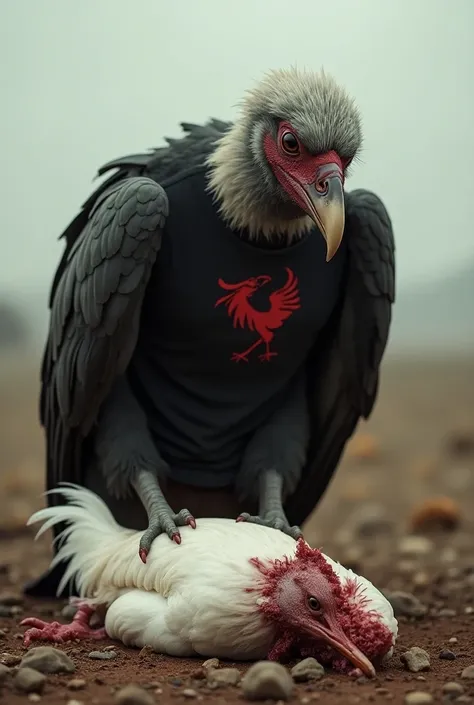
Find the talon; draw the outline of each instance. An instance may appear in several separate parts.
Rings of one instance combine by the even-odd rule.
[[[190,526],[191,526],[192,529],[196,529],[196,522],[194,518],[195,517],[190,517],[186,520],[186,524]]]
[[[177,531],[172,534],[171,539],[173,541],[177,544],[180,545],[181,543],[181,537],[179,532]]]
[[[242,522],[246,521],[246,517],[245,516],[241,514],[236,518],[236,522]]]
[[[139,556],[141,560],[145,565],[147,561],[148,551],[147,549],[141,548],[139,551]]]

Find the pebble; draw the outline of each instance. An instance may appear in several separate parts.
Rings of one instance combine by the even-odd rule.
[[[210,669],[207,676],[208,684],[215,686],[226,685],[237,685],[240,681],[241,678],[240,671],[236,668],[227,667],[229,668],[215,669]]]
[[[11,670],[8,666],[1,664],[0,665],[0,684],[5,681],[8,675],[10,674]]]
[[[7,632],[2,629],[0,629],[0,638],[5,638],[7,633]]]
[[[40,646],[31,649],[27,652],[21,661],[20,667],[31,667],[44,674],[71,673],[75,672],[75,664],[65,653],[55,648],[47,646]]]
[[[410,672],[417,673],[421,671],[429,670],[431,666],[429,654],[422,648],[414,646],[400,656],[401,661],[405,664],[407,668]]]
[[[40,702],[41,700],[41,696],[37,693],[30,693],[28,696],[28,700],[31,702]]]
[[[67,685],[68,689],[73,690],[78,690],[83,689],[87,685],[87,681],[86,680],[81,678],[76,678],[78,679],[73,679],[69,681]]]
[[[385,595],[392,606],[395,616],[421,617],[427,613],[428,609],[417,597],[412,594],[400,591],[396,591],[390,592],[386,591]]]
[[[0,660],[2,664],[10,667],[18,665],[21,661],[21,657],[16,655],[5,652],[0,655]]]
[[[22,596],[8,593],[0,594],[0,604],[6,606],[19,606],[23,605],[24,601]]]
[[[205,671],[215,669],[219,668],[220,663],[218,658],[211,658],[206,660],[202,663],[202,667]]]
[[[443,660],[454,660],[456,659],[456,655],[452,651],[448,650],[442,650],[439,655],[439,658]]]
[[[27,667],[22,667],[17,672],[14,678],[14,685],[17,690],[26,693],[40,693],[43,691],[46,680],[46,676],[33,668]]]
[[[60,613],[61,617],[65,619],[66,620],[72,620],[74,617],[76,613],[78,608],[77,605],[73,604],[66,604],[68,605],[64,606]]]
[[[13,617],[14,616],[14,612],[13,607],[8,606],[0,604],[0,617],[5,618]]]
[[[448,608],[443,608],[439,610],[438,615],[441,617],[447,617],[451,618],[456,616],[456,612],[454,609]]]
[[[115,701],[116,705],[155,705],[155,700],[151,694],[141,687],[134,685],[129,685],[120,689],[115,695]]]
[[[430,693],[422,691],[414,691],[405,695],[405,701],[406,705],[427,705],[434,702],[433,698]]]
[[[458,642],[458,641],[457,637],[451,637],[448,641],[448,643],[453,644],[459,643]]]
[[[470,665],[465,668],[464,669],[461,674],[461,678],[465,679],[474,680],[474,665]]]
[[[324,675],[325,671],[324,668],[315,658],[309,657],[296,664],[291,670],[291,674],[295,682],[304,682],[321,679]]]
[[[112,660],[117,657],[117,653],[112,650],[108,651],[93,651],[88,654],[88,658],[96,660]]]
[[[197,697],[197,693],[194,689],[188,688],[187,688],[182,691],[182,695],[186,698],[188,699],[192,699]]]
[[[244,696],[250,700],[265,700],[269,699],[278,700],[288,700],[293,692],[294,684],[289,671],[280,663],[268,661],[259,661],[251,666],[245,675],[242,681],[242,689]]]
[[[399,541],[398,548],[399,553],[405,556],[420,556],[427,555],[432,552],[434,545],[432,541],[427,537],[415,535],[409,535],[404,537]]]
[[[452,681],[453,682],[448,682],[444,684],[442,689],[444,694],[453,695],[460,695],[465,691],[462,685],[456,682]]]
[[[393,523],[387,517],[387,513],[385,508],[378,505],[366,504],[356,511],[350,519],[349,523],[354,533],[361,537],[367,538],[377,536],[383,533],[391,533],[393,530]]]

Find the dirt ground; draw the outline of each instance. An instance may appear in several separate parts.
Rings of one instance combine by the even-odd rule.
[[[461,677],[462,671],[474,663],[474,355],[471,360],[405,361],[386,363],[378,405],[371,421],[360,427],[323,502],[305,528],[306,539],[388,591],[401,590],[417,597],[426,608],[423,617],[399,617],[400,636],[390,664],[370,683],[328,673],[319,681],[297,685],[290,702],[306,704],[404,703],[414,690],[430,694],[432,698],[411,695],[412,702],[474,702],[474,680]],[[17,358],[0,362],[0,663],[15,666],[26,651],[22,644],[21,618],[32,615],[49,619],[59,614],[65,603],[49,604],[22,600],[21,585],[45,567],[50,557],[49,536],[34,544],[32,532],[24,526],[29,515],[43,504],[43,438],[37,423],[37,369]],[[0,687],[1,703],[43,702],[49,705],[90,703],[101,705],[116,702],[117,691],[131,682],[144,686],[155,703],[198,701],[213,704],[243,702],[240,687],[211,688],[197,678],[200,661],[181,660],[132,650],[110,641],[73,643],[59,647],[71,656],[76,665],[75,674],[48,676],[41,696],[20,694],[13,686],[13,672]],[[411,646],[423,647],[430,655],[431,669],[416,674],[407,671],[399,656]],[[117,656],[110,660],[92,660],[88,655],[93,649],[102,649],[112,644]],[[406,539],[416,530],[428,540],[407,547]],[[430,512],[425,506],[427,500],[442,498]],[[435,529],[427,525],[429,515],[435,518]],[[70,680],[85,679],[73,689]],[[449,681],[456,681],[460,687],[446,686]],[[246,665],[235,664],[243,674]]]

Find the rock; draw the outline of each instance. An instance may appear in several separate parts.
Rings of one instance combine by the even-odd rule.
[[[407,668],[410,672],[417,673],[421,671],[429,670],[431,666],[429,654],[422,648],[414,646],[400,656],[401,661],[405,664]]]
[[[182,691],[182,695],[186,698],[188,699],[192,699],[197,697],[197,693],[194,689],[188,688],[187,688]]]
[[[76,678],[78,679],[73,679],[69,681],[67,685],[68,689],[76,691],[77,690],[83,689],[87,685],[87,681],[86,680],[81,678]]]
[[[42,673],[30,667],[21,667],[17,672],[14,678],[14,685],[17,690],[26,693],[40,693],[43,691],[46,680],[46,676]]]
[[[456,682],[452,681],[453,682],[448,682],[444,684],[442,689],[443,693],[454,696],[461,695],[464,691],[464,687],[460,684]]]
[[[470,665],[465,668],[464,669],[461,674],[461,678],[470,680],[474,680],[474,665]]]
[[[10,607],[15,606],[19,606],[23,605],[24,601],[23,596],[9,593],[2,593],[0,596],[0,605]]]
[[[96,660],[112,660],[117,657],[117,653],[112,650],[107,651],[93,651],[88,654],[88,658]]]
[[[7,666],[2,664],[0,664],[0,685],[6,680],[7,676],[11,673],[11,669]]]
[[[448,608],[443,608],[439,610],[438,615],[441,617],[452,617],[456,616],[456,612],[454,609]]]
[[[279,700],[288,700],[293,692],[294,684],[289,672],[284,666],[276,662],[268,661],[259,661],[251,666],[245,675],[242,681],[242,689],[244,696],[250,700],[264,700],[268,699]]]
[[[68,621],[72,621],[76,613],[78,608],[76,604],[66,604],[68,605],[64,606],[60,613],[61,617],[66,620]]]
[[[202,663],[202,667],[205,671],[219,668],[220,663],[218,658],[211,658],[206,660]]]
[[[454,660],[456,659],[456,655],[452,651],[445,649],[440,652],[439,657],[442,660]]]
[[[469,455],[474,452],[474,430],[469,428],[453,432],[447,442],[447,449],[450,454],[456,457],[464,457]]]
[[[393,608],[395,616],[423,617],[427,613],[428,609],[417,597],[409,593],[398,591],[389,592],[388,590],[383,593],[391,604]]]
[[[241,676],[239,670],[236,668],[227,667],[229,668],[215,669],[208,669],[207,679],[209,684],[215,686],[236,685],[240,682]]]
[[[302,682],[321,679],[325,673],[324,668],[315,658],[308,657],[296,664],[291,670],[291,674],[295,682]]]
[[[460,523],[461,513],[459,505],[449,497],[444,496],[429,498],[414,507],[409,521],[411,530],[415,532],[434,531],[438,530],[451,531],[457,528]]]
[[[14,616],[14,611],[12,607],[5,605],[0,604],[0,617],[5,618],[9,618]]]
[[[37,693],[30,693],[28,696],[28,700],[31,702],[41,702],[41,695],[40,695]],[[70,705],[69,701],[66,705]]]
[[[45,674],[68,673],[73,673],[76,667],[73,661],[63,652],[55,648],[47,646],[40,646],[31,649],[27,652],[21,661],[21,667],[28,667],[33,668],[40,672]]]
[[[7,632],[5,630],[1,629],[0,630],[0,639],[2,639],[6,637]]]
[[[115,701],[116,705],[155,705],[155,700],[151,694],[141,687],[132,684],[120,689],[115,695]]]
[[[384,534],[391,533],[393,529],[393,523],[387,517],[387,510],[382,506],[371,504],[363,504],[352,516],[349,520],[349,525],[354,533],[360,537],[367,538],[377,536]]]
[[[430,693],[422,691],[414,691],[405,695],[405,701],[406,705],[427,705],[434,702],[432,695]]]
[[[5,652],[1,654],[0,658],[0,662],[4,665],[11,667],[18,665],[21,661],[23,659],[19,656]]]
[[[399,542],[398,547],[398,551],[401,555],[408,556],[419,557],[427,555],[433,551],[434,545],[432,541],[428,537],[413,535],[409,535],[402,538]]]

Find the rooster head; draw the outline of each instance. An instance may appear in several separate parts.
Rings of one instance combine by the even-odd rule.
[[[251,236],[284,237],[288,240],[300,237],[316,224],[326,243],[327,261],[334,256],[342,240],[345,220],[344,209],[344,183],[348,168],[361,148],[362,139],[359,112],[353,101],[339,85],[325,73],[303,72],[293,70],[271,72],[244,98],[241,116],[218,143],[208,162],[211,168],[210,188],[220,202],[222,215],[233,227],[247,231]]]
[[[361,593],[356,582],[350,581],[344,585],[324,556],[319,550],[311,548],[300,538],[294,558],[264,564],[258,559],[252,559],[264,579],[261,590],[260,609],[267,618],[277,623],[279,637],[269,657],[276,659],[293,646],[297,646],[303,655],[313,655],[322,662],[347,671],[355,668],[371,678],[376,674],[372,661],[381,660],[390,650],[393,645],[393,634],[375,611],[368,609],[367,601]]]

